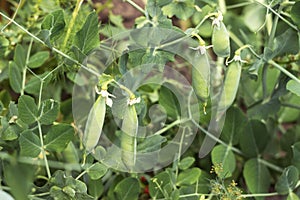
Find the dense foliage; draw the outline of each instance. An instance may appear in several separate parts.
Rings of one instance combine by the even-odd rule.
[[[300,72],[300,0],[268,0],[153,0],[135,2],[131,0],[102,2],[77,0],[11,0],[1,1],[0,20],[0,111],[1,115],[0,144],[0,199],[8,200],[12,197],[17,200],[32,199],[118,199],[123,200],[146,199],[198,200],[211,199],[279,199],[300,200],[300,184]],[[125,16],[130,10],[132,17]]]

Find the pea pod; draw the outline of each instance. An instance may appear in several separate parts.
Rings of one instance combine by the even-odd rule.
[[[83,137],[83,144],[86,148],[86,152],[89,153],[94,149],[97,144],[99,140],[101,135],[104,122],[105,115],[106,109],[106,105],[105,98],[100,95],[97,99],[92,108],[90,111],[87,121],[85,131]]]
[[[197,96],[204,102],[204,106],[205,105],[210,94],[210,66],[208,58],[206,54],[202,54],[204,55],[197,56],[197,60],[192,69],[192,81],[193,87]]]
[[[136,160],[137,139],[138,122],[137,115],[134,105],[129,105],[125,110],[121,129],[122,129],[121,141],[122,155],[122,160],[124,164],[129,170],[133,168],[135,164]]]
[[[218,112],[217,116],[220,117],[221,113],[222,114],[231,106],[235,99],[237,92],[239,84],[241,74],[241,70],[242,70],[240,62],[232,62],[228,67],[226,74],[224,83],[218,106]]]
[[[230,54],[230,45],[229,34],[223,22],[221,21],[219,26],[215,25],[213,28],[212,40],[213,50],[217,56],[222,57],[228,57]]]

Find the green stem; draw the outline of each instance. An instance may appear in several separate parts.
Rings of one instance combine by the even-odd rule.
[[[226,5],[226,1],[224,0],[219,0],[219,4],[218,2],[220,10],[222,13],[223,14],[225,14],[227,10]]]
[[[270,163],[267,161],[260,158],[258,158],[258,162],[276,171],[282,173],[283,171],[283,169],[271,163]]]
[[[275,67],[285,74],[289,77],[294,80],[298,83],[300,84],[300,80],[295,76],[287,70],[286,69],[282,67],[278,64],[272,60],[269,60],[268,63],[273,66]]]
[[[77,0],[76,6],[72,14],[72,17],[69,23],[66,35],[64,39],[63,45],[62,46],[62,50],[64,50],[68,43],[69,38],[73,29],[76,19],[82,3],[83,3],[84,0]]]
[[[280,195],[276,192],[272,193],[268,193],[254,194],[248,194],[242,195],[240,196],[244,198],[255,197],[266,197]]]
[[[25,86],[26,82],[26,76],[28,61],[29,63],[30,54],[33,42],[33,40],[32,38],[29,44],[29,47],[28,47],[26,59],[24,68],[22,74],[23,72],[22,82],[21,95],[24,95]]]
[[[266,64],[264,64],[262,72],[262,86],[263,100],[266,100],[268,98],[267,89],[267,79],[268,65]]]
[[[146,14],[145,10],[141,8],[141,7],[131,0],[125,0],[125,2],[128,2],[130,4],[144,15]]]
[[[38,122],[39,137],[40,137],[41,147],[42,152],[44,161],[45,163],[46,171],[49,179],[51,178],[51,174],[48,162],[46,155],[45,149],[44,148],[44,144],[42,131],[40,122],[38,120],[37,124]]]
[[[178,119],[176,120],[170,124],[161,129],[153,134],[154,135],[159,135],[163,133],[173,127],[179,124],[189,121],[191,119]]]
[[[291,104],[287,103],[281,103],[281,105],[287,107],[291,108],[298,109],[300,110],[300,106],[298,105]]]

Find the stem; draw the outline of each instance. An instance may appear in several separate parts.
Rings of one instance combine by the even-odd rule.
[[[268,96],[267,91],[267,78],[268,66],[265,64],[264,63],[262,74],[262,88],[263,96],[263,100],[266,100]]]
[[[242,195],[240,196],[244,198],[253,197],[264,197],[273,196],[280,195],[276,192],[272,193],[262,193],[258,194],[260,193],[256,194],[248,194]]]
[[[42,152],[44,160],[47,173],[49,179],[51,178],[51,174],[48,162],[45,151],[44,147],[43,136],[40,122],[38,120],[37,124],[38,123],[39,134],[41,145]]]
[[[219,0],[219,4],[220,12],[221,10],[222,14],[225,14],[227,10],[226,5],[226,1],[224,0]]]
[[[66,35],[64,39],[63,45],[62,46],[62,50],[64,50],[67,45],[68,41],[70,36],[78,14],[80,8],[82,3],[83,3],[84,0],[77,0],[76,6],[72,14],[72,17],[69,23],[69,24]]]
[[[176,125],[179,124],[189,121],[191,119],[184,119],[180,120],[182,119],[177,119],[177,120],[166,126],[153,134],[154,135],[159,135],[163,133]]]
[[[145,10],[142,8],[137,4],[131,0],[125,0],[125,2],[128,2],[130,4],[144,15],[146,14]]]
[[[23,72],[22,82],[21,95],[24,95],[25,86],[26,82],[26,74],[28,62],[29,62],[30,54],[33,42],[33,41],[32,37],[31,40],[29,44],[28,51],[27,49],[27,54],[24,68],[22,74]]]
[[[294,80],[298,83],[300,84],[300,80],[294,75],[284,68],[282,67],[278,64],[272,60],[269,60],[268,63],[273,66],[275,67],[285,74],[289,77]]]
[[[291,108],[298,109],[300,110],[300,106],[298,105],[291,104],[287,103],[281,103],[281,105],[287,107]]]
[[[264,165],[278,172],[282,173],[283,171],[283,169],[271,163],[270,163],[267,161],[260,158],[258,158],[258,162],[259,162]]]

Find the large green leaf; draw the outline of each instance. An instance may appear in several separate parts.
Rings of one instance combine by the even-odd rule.
[[[180,186],[185,185],[191,185],[195,183],[196,183],[199,178],[201,174],[201,170],[198,168],[193,168],[185,170],[179,174],[177,180],[176,185]]]
[[[227,147],[223,145],[217,145],[219,146],[215,146],[211,154],[212,158],[212,162],[215,166],[216,165],[221,163],[223,167],[223,172],[218,176],[225,177],[223,178],[231,177],[236,167],[236,160],[234,155],[230,147]]]
[[[64,31],[65,23],[64,18],[64,14],[63,10],[57,10],[47,15],[43,21],[41,27],[43,29],[49,30],[49,32],[45,35],[49,35],[51,39],[51,40],[55,40],[59,38],[62,34]],[[44,33],[46,33],[45,31]]]
[[[300,96],[300,83],[294,80],[290,80],[287,84],[286,87],[287,89],[298,96]]]
[[[236,107],[231,107],[226,113],[226,118],[224,126],[222,131],[221,138],[222,140],[228,144],[236,145],[239,141],[240,135],[243,131],[244,126],[246,125],[247,119],[240,109]]]
[[[35,103],[33,98],[29,96],[25,95],[23,95],[19,98],[18,103],[18,108],[19,118],[23,121],[28,124],[30,124],[36,121],[37,121],[38,115],[38,111],[37,106]]]
[[[130,177],[123,180],[117,184],[114,190],[115,194],[116,194],[117,200],[137,200],[139,195],[140,189],[139,181],[136,178]]]
[[[266,146],[269,141],[269,135],[266,127],[265,124],[257,120],[252,120],[248,122],[248,123],[244,128],[241,135],[240,136],[240,146],[242,151],[246,156],[250,157],[254,157],[260,154],[264,150]]]
[[[23,47],[19,44],[18,43],[15,49],[14,56],[14,61],[21,71],[22,70],[26,67],[26,53]]]
[[[162,8],[163,13],[169,17],[171,17],[175,15],[180,19],[186,20],[193,15],[194,11],[195,11],[194,6],[194,1],[192,0],[188,0],[190,1],[178,1],[171,3],[167,5]]]
[[[56,101],[52,99],[48,99],[43,102],[40,109],[39,110],[39,120],[41,124],[43,124],[47,125],[51,124],[56,120],[59,110],[59,102]]]
[[[285,168],[278,180],[275,186],[276,191],[280,194],[288,194],[289,192],[294,190],[296,186],[299,179],[299,174],[298,169],[294,166],[290,166],[286,168]]]
[[[42,81],[44,87],[43,88],[42,87],[43,91],[48,88],[44,86],[50,83],[50,81],[52,77],[52,74],[48,71],[47,71],[42,74],[34,76],[33,76],[28,80],[27,81],[25,87],[25,91],[26,93],[38,95],[41,91]]]
[[[160,90],[159,100],[159,104],[165,109],[168,116],[169,117],[174,118],[172,119],[177,119],[180,113],[179,114],[180,110],[178,108],[178,101],[175,95],[167,88],[162,86]]]
[[[71,126],[67,124],[59,124],[51,127],[51,128],[47,134],[44,141],[45,145],[45,148],[52,151],[59,152],[63,151],[67,146],[74,136],[74,128]]]
[[[104,191],[104,187],[101,179],[97,179],[99,180],[89,180],[87,184],[88,188],[88,194],[89,194],[95,198],[95,199],[99,199],[99,198],[103,192]]]
[[[15,62],[11,61],[9,63],[9,80],[11,88],[17,93],[20,93],[22,88],[22,72],[21,72],[19,67],[17,66]]]
[[[73,44],[79,48],[83,53],[87,55],[92,49],[98,46],[99,46],[99,41],[98,22],[98,16],[96,12],[92,12],[87,18],[84,24],[80,30],[76,33],[75,39]]]
[[[245,179],[247,186],[251,193],[267,193],[270,185],[270,178],[271,178],[270,174],[268,170],[264,165],[259,162],[257,158],[253,158],[253,159],[248,160],[245,164],[243,172],[243,175]],[[265,198],[263,197],[257,197],[254,199],[258,200],[262,200]]]
[[[22,132],[19,139],[19,142],[21,150],[21,155],[23,156],[36,157],[40,154],[41,150],[41,145],[39,137],[32,132],[33,131],[27,130],[23,132]]]

